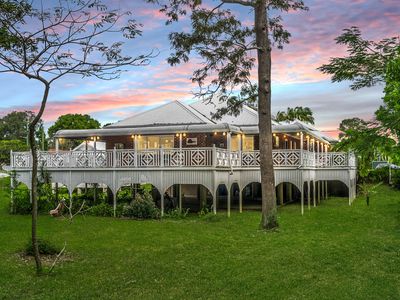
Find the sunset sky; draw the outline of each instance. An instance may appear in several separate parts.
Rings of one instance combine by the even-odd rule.
[[[349,83],[333,84],[329,78],[315,69],[328,61],[330,57],[345,54],[344,49],[334,43],[334,38],[341,34],[342,29],[358,25],[366,38],[376,40],[399,35],[400,23],[400,0],[304,0],[311,10],[307,12],[293,13],[284,16],[285,24],[292,34],[291,43],[282,50],[273,49],[273,112],[295,106],[308,106],[314,111],[317,127],[334,136],[341,119],[355,116],[369,118],[381,102],[383,86],[365,89],[356,92],[349,90]],[[176,67],[170,67],[166,62],[170,49],[168,33],[172,31],[187,28],[188,24],[184,19],[179,25],[165,26],[165,19],[155,6],[139,0],[110,0],[108,5],[133,10],[133,17],[143,24],[143,35],[125,48],[126,52],[132,54],[144,53],[154,48],[160,52],[159,56],[151,61],[149,66],[131,69],[115,81],[103,81],[92,78],[83,79],[78,76],[65,77],[53,85],[44,117],[47,127],[60,115],[70,113],[88,113],[102,123],[114,122],[148,108],[173,100],[192,101],[191,91],[195,88],[188,79],[199,62],[194,55],[192,62]],[[0,74],[1,85],[0,96],[0,116],[14,110],[35,110],[41,98],[41,85],[19,76],[7,74]],[[252,15],[248,9],[239,9],[235,6],[231,6],[245,23],[252,23]]]

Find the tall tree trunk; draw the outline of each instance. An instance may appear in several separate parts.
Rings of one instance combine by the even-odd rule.
[[[259,127],[259,136],[261,183],[262,193],[262,217],[260,227],[263,229],[272,229],[278,226],[277,219],[275,194],[274,173],[272,158],[272,127],[271,104],[271,46],[269,38],[269,31],[267,19],[267,12],[266,1],[262,0],[257,2],[255,9],[255,23],[258,64],[258,105]]]
[[[32,172],[31,189],[32,211],[32,227],[31,231],[32,241],[33,250],[36,264],[36,270],[39,275],[42,271],[42,265],[40,257],[38,244],[37,233],[38,206],[37,184],[38,180],[37,178],[38,166],[37,150],[37,146],[35,138],[35,132],[36,126],[40,120],[43,114],[47,100],[49,92],[50,87],[48,83],[41,80],[44,84],[45,88],[40,109],[38,113],[29,125],[29,141],[32,157]]]

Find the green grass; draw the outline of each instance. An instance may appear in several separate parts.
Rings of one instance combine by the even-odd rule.
[[[304,298],[315,299],[400,299],[400,193],[382,185],[368,208],[363,199],[357,199],[353,206],[349,207],[346,199],[330,199],[301,217],[299,205],[289,205],[279,210],[280,228],[278,232],[266,233],[257,230],[260,214],[256,212],[234,213],[230,219],[223,217],[214,222],[205,222],[194,216],[184,220],[141,221],[119,220],[95,217],[79,217],[72,223],[40,215],[39,232],[41,237],[62,246],[67,240],[67,250],[73,258],[73,262],[64,262],[56,268],[53,274],[39,277],[35,275],[33,265],[22,262],[16,254],[25,245],[30,233],[30,216],[12,216],[7,214],[8,194],[4,189],[0,192],[0,299],[117,299],[125,298],[162,299],[196,298],[229,299],[233,298],[292,299]]]

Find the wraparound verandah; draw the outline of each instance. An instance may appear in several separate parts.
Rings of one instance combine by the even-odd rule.
[[[226,205],[221,205],[229,216],[232,208],[232,199],[237,196],[239,212],[243,210],[243,191],[250,183],[260,183],[260,173],[258,168],[242,170],[220,169],[197,169],[193,170],[185,169],[151,169],[147,168],[131,170],[121,169],[117,170],[113,169],[48,169],[53,183],[60,183],[66,186],[70,195],[77,186],[83,183],[94,184],[104,184],[109,187],[113,195],[114,209],[117,205],[116,196],[117,192],[122,186],[147,183],[151,184],[159,191],[161,199],[160,204],[162,213],[164,213],[165,203],[165,192],[175,185],[201,185],[207,189],[212,198],[212,209],[215,214],[219,208],[217,199],[218,195],[217,190],[224,185],[226,189]],[[278,201],[282,198],[281,187],[283,183],[296,187],[300,193],[301,201],[301,212],[304,213],[305,205],[309,208],[316,205],[320,199],[327,197],[327,181],[341,181],[348,189],[349,205],[355,197],[356,177],[356,170],[352,168],[346,169],[297,169],[275,168],[275,185],[278,189]],[[17,180],[30,187],[31,171],[19,169],[17,173]],[[235,195],[235,188],[240,192]],[[181,208],[181,198],[178,202]]]

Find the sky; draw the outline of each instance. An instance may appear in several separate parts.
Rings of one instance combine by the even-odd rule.
[[[334,39],[346,28],[357,26],[361,29],[364,37],[373,40],[400,35],[400,0],[304,0],[310,10],[306,12],[292,12],[283,16],[285,25],[292,35],[290,43],[282,50],[274,49],[272,60],[272,113],[294,106],[308,106],[313,110],[317,127],[322,131],[332,136],[336,136],[340,121],[349,117],[371,118],[374,112],[381,102],[383,85],[352,92],[348,82],[331,83],[329,76],[320,73],[316,68],[329,61],[330,57],[342,56],[346,54],[344,47],[335,44]],[[68,113],[82,113],[89,114],[103,124],[115,122],[149,108],[174,100],[179,100],[189,103],[194,100],[192,92],[195,88],[189,79],[192,73],[200,64],[199,58],[194,55],[189,63],[171,67],[165,62],[171,51],[167,35],[173,31],[186,30],[189,22],[184,19],[180,23],[169,26],[165,26],[165,18],[154,5],[141,0],[106,0],[109,6],[132,11],[135,19],[142,24],[142,36],[125,45],[124,50],[131,55],[146,53],[154,48],[159,54],[148,66],[131,68],[118,79],[109,81],[92,78],[82,78],[76,75],[65,77],[54,83],[51,89],[47,107],[43,117],[46,126],[50,126],[60,115]],[[15,110],[37,110],[43,91],[41,84],[17,75],[0,73],[0,116]],[[230,5],[245,24],[252,24],[252,15],[249,9]],[[210,5],[219,1],[208,0]]]

